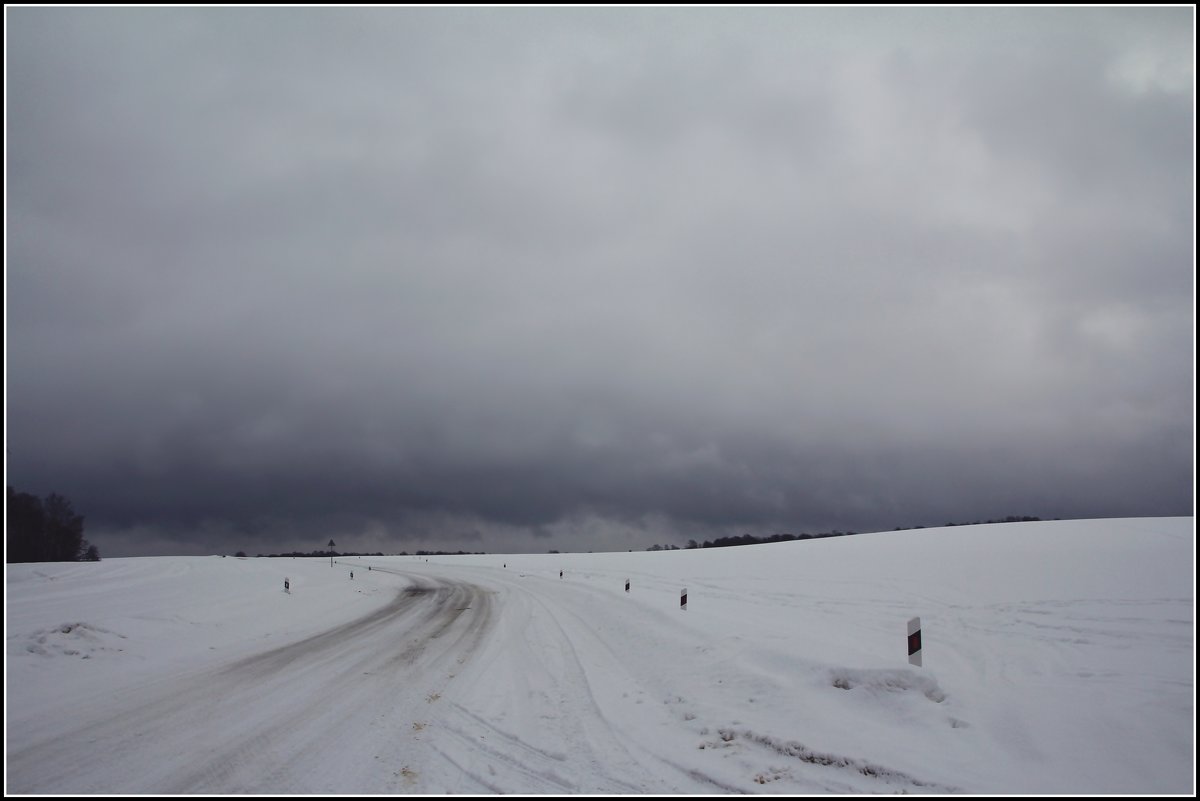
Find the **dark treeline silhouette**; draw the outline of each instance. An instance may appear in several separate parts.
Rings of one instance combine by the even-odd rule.
[[[689,540],[686,549],[724,547],[757,544],[773,543],[800,540],[851,535],[856,532],[850,531],[836,531],[813,534],[806,533],[796,534],[777,534],[761,537],[749,534],[720,537],[713,540],[707,540],[702,543],[698,543],[694,540]],[[672,545],[660,550],[673,550]]]
[[[1011,515],[1004,518],[991,519],[981,521],[979,520],[968,523],[958,523],[948,522],[944,524],[944,527],[950,527],[972,525],[978,525],[1019,522],[1041,522],[1042,518],[1034,516],[1013,516]],[[922,529],[926,526],[918,525],[917,526],[895,527],[894,531],[917,529]]]
[[[303,557],[318,557],[331,558],[358,556],[385,556],[382,552],[369,553],[351,552],[341,552],[325,550],[315,550],[311,552],[295,552],[275,554],[257,554],[258,558]],[[415,552],[419,556],[448,555],[472,555],[471,552],[459,551],[454,552],[442,551],[422,551]],[[405,551],[393,555],[406,556],[411,555]],[[245,556],[244,552],[239,551],[237,555]],[[481,555],[486,552],[476,552]]]
[[[297,551],[277,554],[274,553],[265,555],[260,553],[256,556],[260,558],[301,557],[322,557],[326,558],[335,557],[360,556],[383,556],[382,552],[370,553],[346,552],[341,552],[326,550],[316,550],[309,552],[301,552]],[[244,552],[239,551],[237,556],[245,556]]]
[[[455,552],[443,551],[433,551],[419,550],[414,554],[418,556],[432,556],[436,555],[440,556],[451,555],[483,555],[487,552],[468,552],[460,550]],[[402,552],[397,555],[405,556],[410,555],[406,552]]]
[[[689,540],[686,549],[707,548],[769,543],[853,535],[858,532],[833,530],[835,531],[814,534],[802,533],[797,535],[789,534],[775,534],[761,537],[748,534],[739,536],[720,537],[710,541],[699,543],[695,540]],[[1020,522],[1038,522],[1042,518],[1030,516],[1010,516],[1003,518],[967,523],[946,523],[944,527]],[[649,546],[648,551],[679,550],[677,545],[655,545]],[[895,531],[926,528],[920,525],[908,527],[895,527]]]
[[[792,534],[780,533],[767,536],[757,536],[748,534],[720,537],[702,543],[689,539],[685,549],[712,548],[836,537],[854,535],[855,531],[834,530],[829,532]],[[314,550],[310,552],[296,552],[265,555],[269,557],[311,557],[384,556],[382,552],[370,553],[344,553],[327,550]],[[1011,516],[969,523],[945,523],[944,527],[1020,522],[1038,522],[1042,518],[1031,516]],[[422,550],[415,552],[416,556],[479,555],[487,552],[445,551],[431,551]],[[680,546],[671,544],[663,545],[654,544],[645,550],[652,551],[664,551],[679,550]],[[926,528],[924,526],[895,527],[894,531]],[[390,555],[409,556],[408,551]],[[551,549],[547,553],[558,554],[559,550]],[[239,551],[237,556],[245,556],[244,552]],[[260,553],[257,557],[265,557]]]
[[[7,486],[6,530],[6,563],[62,561],[100,561],[99,550],[83,537],[84,517],[76,514],[70,502],[62,496],[51,492],[44,500],[30,494],[16,491],[12,486]]]

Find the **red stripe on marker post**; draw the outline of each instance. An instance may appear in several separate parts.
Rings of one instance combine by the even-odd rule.
[[[907,625],[908,635],[908,660],[911,665],[922,666],[922,655],[921,626],[919,616],[909,620]]]

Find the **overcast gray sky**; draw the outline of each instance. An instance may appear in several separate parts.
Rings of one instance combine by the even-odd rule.
[[[314,549],[334,538],[345,550],[622,550],[731,534],[878,529],[1017,515],[1070,518],[1194,513],[1194,12],[1193,8],[948,9],[6,8],[6,474],[15,489],[70,498],[103,556]]]

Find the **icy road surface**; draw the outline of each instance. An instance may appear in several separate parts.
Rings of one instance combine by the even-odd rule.
[[[1194,780],[1194,522],[1189,518],[1020,524],[914,531],[703,551],[608,554],[343,558],[332,568],[328,560],[171,557],[7,567],[7,791],[13,793],[526,793],[565,794],[1192,792]],[[923,619],[925,666],[907,664],[905,622],[917,614]],[[678,608],[682,588],[689,592],[688,610]]]

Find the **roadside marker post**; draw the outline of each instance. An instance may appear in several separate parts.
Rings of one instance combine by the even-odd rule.
[[[629,593],[630,589],[630,580],[626,578],[625,583],[625,592]]]
[[[685,587],[681,592],[680,609],[686,611],[687,607],[687,590]]]
[[[922,650],[921,625],[919,617],[914,617],[908,621],[907,627],[908,637],[908,660],[910,664],[917,666],[922,666]]]

